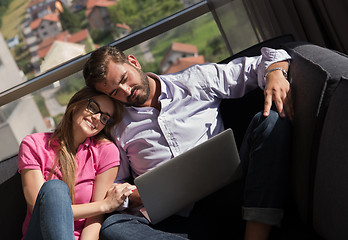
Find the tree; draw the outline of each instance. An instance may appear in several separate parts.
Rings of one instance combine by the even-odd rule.
[[[180,0],[165,0],[167,1],[159,0],[146,0],[142,1],[136,0],[119,0],[118,5],[108,8],[111,20],[115,23],[124,23],[130,26],[134,30],[138,30],[174,13],[182,8],[182,4]]]
[[[73,33],[77,32],[81,30],[81,25],[80,27],[81,21],[79,15],[73,14],[70,10],[70,9],[63,5],[63,12],[60,12],[59,17],[63,30],[67,30],[71,33]]]

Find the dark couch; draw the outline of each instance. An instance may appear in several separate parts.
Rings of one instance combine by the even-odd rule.
[[[347,56],[334,51],[307,43],[292,42],[292,36],[285,36],[264,42],[222,61],[226,62],[236,57],[258,55],[261,47],[266,46],[286,49],[292,57],[291,66],[289,70],[289,79],[292,83],[292,93],[295,112],[293,124],[294,129],[291,183],[292,187],[289,191],[289,199],[284,218],[283,224],[272,232],[271,239],[330,239],[334,240],[348,239],[348,191],[346,191],[348,184],[348,125],[346,120],[348,116],[348,62]],[[17,155],[0,163],[0,188],[1,224],[0,239],[20,239],[21,233],[21,225],[23,221],[26,209],[25,202],[21,187],[20,177],[17,171]],[[259,88],[241,99],[229,100],[224,100],[221,105],[221,111],[226,127],[231,127],[234,131],[238,147],[245,130],[252,116],[263,108],[263,93]],[[228,110],[232,108],[238,114],[238,118]]]

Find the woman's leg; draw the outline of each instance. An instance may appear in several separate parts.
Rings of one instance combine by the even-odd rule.
[[[63,181],[57,180],[50,180],[45,182],[41,188],[37,197],[28,228],[25,239],[31,240],[42,240],[40,239],[48,240],[52,239],[57,240],[74,240],[74,223],[69,190],[67,186]]]

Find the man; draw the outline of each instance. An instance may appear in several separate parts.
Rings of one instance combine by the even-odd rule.
[[[287,101],[287,95],[290,89],[290,85],[286,78],[290,57],[284,50],[262,49],[262,55],[257,57],[236,59],[225,65],[215,64],[196,65],[177,73],[160,76],[152,73],[144,73],[141,69],[141,65],[133,55],[126,56],[115,47],[104,47],[94,52],[86,64],[83,72],[87,85],[96,89],[121,102],[125,105],[123,120],[115,129],[115,140],[120,149],[122,162],[118,175],[117,180],[124,181],[130,177],[134,178],[155,167],[160,163],[168,160],[203,142],[222,131],[224,127],[218,109],[222,98],[237,98],[258,87],[264,89],[265,95],[264,112],[254,118],[248,131],[241,149],[241,158],[246,177],[244,199],[243,218],[247,221],[245,239],[267,239],[272,225],[278,225],[282,217],[282,206],[289,154],[290,125],[287,120],[280,119],[279,115],[284,118],[286,112],[291,114],[291,105]],[[112,224],[107,220],[108,227],[104,229],[105,236],[115,234],[127,221],[117,216],[114,220],[118,224]],[[141,205],[140,195],[136,190],[129,198],[129,207],[133,208]],[[270,109],[274,101],[280,115]]]

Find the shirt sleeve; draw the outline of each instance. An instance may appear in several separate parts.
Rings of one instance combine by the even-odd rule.
[[[20,145],[18,157],[18,170],[20,173],[22,169],[34,169],[41,170],[40,158],[39,157],[37,153],[37,145],[31,135],[27,135],[22,141]]]
[[[128,181],[131,176],[130,171],[129,161],[125,151],[122,147],[119,147],[120,157],[121,162],[119,170],[117,176],[115,180],[115,183],[123,183]]]
[[[264,48],[261,49],[261,61],[258,67],[258,84],[263,90],[265,86],[265,83],[264,76],[267,68],[274,63],[284,61],[288,61],[292,58],[291,57],[285,50],[281,49],[276,50],[274,49],[264,47]]]
[[[99,162],[97,172],[97,174],[99,174],[113,167],[120,165],[120,162],[119,151],[117,147],[114,143],[110,142],[106,142],[108,143],[102,143],[99,150],[100,150],[99,156],[98,157]]]
[[[284,50],[277,50],[269,48],[261,48],[261,56],[249,57],[243,57],[235,59],[226,64],[211,64],[198,66],[198,74],[201,74],[200,78],[205,79],[201,86],[205,87],[206,92],[212,97],[225,98],[238,98],[243,96],[250,91],[259,87],[264,90],[265,82],[263,77],[268,67],[274,63],[291,59],[290,55]]]

